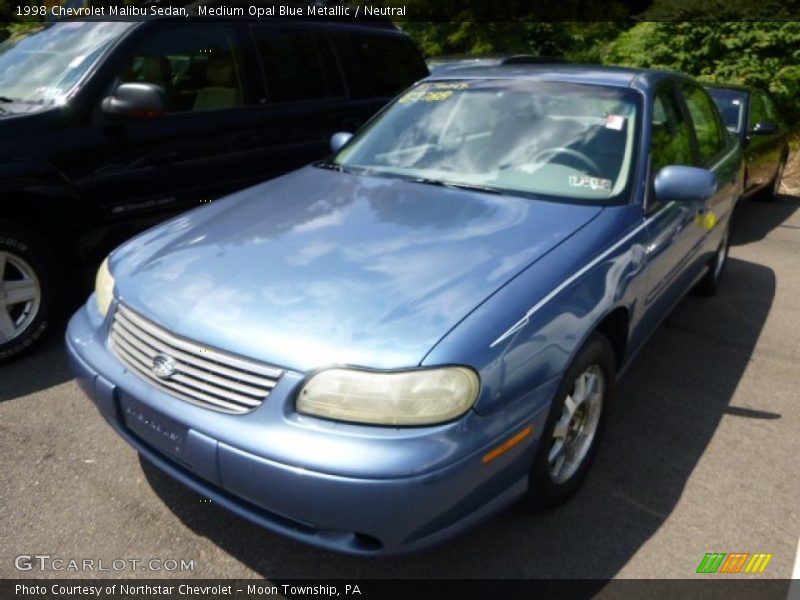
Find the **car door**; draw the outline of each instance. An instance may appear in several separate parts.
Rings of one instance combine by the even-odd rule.
[[[662,204],[655,199],[653,191],[653,182],[661,169],[670,165],[691,165],[695,163],[697,150],[688,116],[682,106],[674,83],[670,80],[659,85],[654,95],[651,111],[650,158],[650,183],[646,211],[648,219],[648,244],[645,250],[648,258],[648,290],[643,302],[648,313],[647,319],[658,322],[677,300],[681,293],[679,284],[686,271],[688,258],[701,236],[694,222],[699,207],[681,203]]]
[[[80,192],[90,208],[103,215],[103,220],[129,233],[187,208],[195,206],[246,185],[246,174],[254,167],[244,159],[249,133],[248,123],[240,118],[239,113],[253,98],[242,61],[241,39],[234,25],[222,23],[185,24],[176,22],[153,22],[140,29],[117,53],[106,69],[107,84],[96,102],[92,126],[87,129],[83,151],[93,171],[80,181]],[[102,97],[113,92],[119,84],[129,82],[144,82],[162,86],[166,96],[166,114],[149,118],[115,117],[104,114],[100,108]]]
[[[697,151],[695,162],[695,166],[713,171],[717,180],[717,192],[710,198],[698,204],[699,215],[712,214],[716,221],[724,225],[724,217],[730,216],[740,193],[738,182],[740,176],[739,141],[727,131],[718,110],[707,92],[699,85],[690,80],[681,80],[678,87],[687,113],[689,117]],[[718,230],[707,225],[698,227],[703,243],[710,237],[718,237]],[[696,265],[696,269],[701,269],[706,265],[702,256],[700,264]]]
[[[711,212],[719,216],[730,208],[725,201],[735,180],[735,173],[723,173],[719,165],[720,157],[735,148],[736,143],[726,130],[712,101],[700,87],[690,82],[675,83],[667,80],[655,90],[652,109],[650,152],[650,191],[646,208],[649,241],[646,250],[648,261],[648,286],[644,301],[647,312],[646,320],[659,322],[695,281],[705,265],[705,244],[709,231],[704,216]],[[725,181],[715,196],[703,202],[671,202],[662,205],[653,197],[652,184],[660,169],[669,165],[691,165],[709,168]]]

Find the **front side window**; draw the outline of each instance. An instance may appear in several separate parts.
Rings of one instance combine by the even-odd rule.
[[[701,163],[706,163],[720,152],[725,147],[726,134],[717,117],[718,112],[715,105],[703,89],[693,84],[685,83],[680,86],[692,120],[697,140]]]
[[[662,168],[669,165],[691,165],[693,161],[691,137],[688,123],[684,117],[673,91],[666,89],[662,89],[655,95],[653,107],[653,117],[651,135],[651,172],[655,175]]]
[[[62,103],[83,77],[112,44],[133,26],[129,22],[86,22],[70,21],[43,25],[23,35],[14,36],[0,45],[0,96],[15,102],[38,104],[45,106]]]
[[[261,26],[252,29],[266,81],[270,101],[277,102],[311,100],[343,96],[345,92],[339,69],[330,44],[326,39],[313,33],[299,30],[277,30]]]
[[[636,135],[639,97],[633,90],[590,85],[518,80],[466,80],[460,81],[423,82],[402,95],[367,129],[361,133],[334,158],[334,163],[348,169],[411,179],[429,180],[508,191],[600,202],[618,196],[626,189],[632,168]]]
[[[234,30],[227,26],[191,26],[160,31],[147,38],[128,55],[125,66],[118,75],[118,83],[141,82],[154,84],[163,88],[167,96],[167,113],[192,112],[229,109],[243,105],[243,72]]]

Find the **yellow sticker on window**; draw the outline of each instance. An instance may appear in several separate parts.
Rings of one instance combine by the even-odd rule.
[[[454,90],[459,90],[466,89],[467,84],[462,82],[456,82],[452,83],[436,83],[423,85],[409,92],[401,97],[398,102],[404,104],[415,102],[438,102],[446,100],[453,95]]]

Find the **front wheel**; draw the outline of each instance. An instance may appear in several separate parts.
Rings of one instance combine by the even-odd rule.
[[[606,337],[598,333],[593,333],[567,371],[554,401],[539,445],[530,476],[530,499],[534,508],[553,508],[566,502],[579,488],[587,474],[598,447],[602,432],[607,404],[614,381],[615,367],[614,352]]]
[[[50,250],[38,236],[13,225],[0,224],[0,363],[31,347],[38,342],[49,328],[58,308],[58,297],[57,272],[54,267],[54,259]]]

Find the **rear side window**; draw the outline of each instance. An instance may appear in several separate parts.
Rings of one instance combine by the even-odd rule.
[[[701,163],[705,163],[722,151],[726,142],[726,132],[720,123],[716,106],[705,91],[698,86],[687,83],[681,83],[681,89],[694,126]]]
[[[327,39],[313,32],[293,29],[276,29],[269,27],[253,27],[252,30],[265,78],[270,101],[277,102],[304,101],[345,96],[345,91],[340,72],[334,53]]]
[[[415,82],[428,74],[423,59],[410,40],[404,36],[367,34],[358,33],[349,35],[350,40],[371,92],[375,96],[394,96]]]
[[[651,170],[654,175],[662,168],[669,165],[691,165],[693,161],[691,137],[688,124],[683,114],[673,91],[665,88],[658,91],[654,99],[651,138]]]

